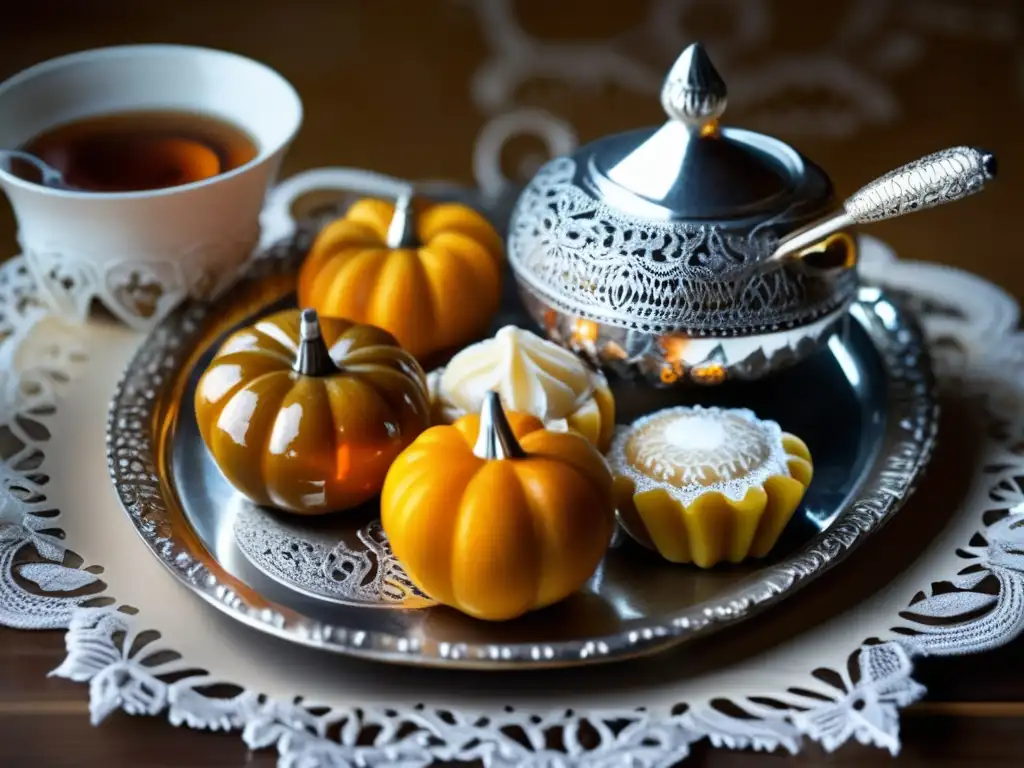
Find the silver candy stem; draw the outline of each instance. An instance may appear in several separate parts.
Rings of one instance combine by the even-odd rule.
[[[685,49],[668,73],[661,92],[661,103],[669,118],[685,123],[691,130],[698,130],[717,119],[724,113],[727,103],[727,89],[725,83],[715,68],[701,43],[693,43]]]
[[[388,229],[386,243],[389,249],[415,248],[417,244],[415,221],[412,209],[412,194],[404,194],[396,200],[394,213]]]
[[[330,356],[328,348],[323,338],[316,310],[312,309],[305,309],[301,311],[300,324],[300,340],[294,370],[298,373],[305,376],[324,376],[337,372],[339,369]]]
[[[832,233],[856,224],[862,224],[888,219],[962,199],[982,190],[985,183],[995,178],[997,170],[996,158],[990,152],[970,147],[954,147],[924,157],[894,170],[863,187],[844,201],[842,210],[795,231],[782,238],[769,261],[779,260],[798,253],[819,242]]]
[[[492,391],[487,393],[481,409],[479,432],[473,452],[477,457],[488,460],[521,458],[526,455],[516,439],[502,407],[498,393]]]

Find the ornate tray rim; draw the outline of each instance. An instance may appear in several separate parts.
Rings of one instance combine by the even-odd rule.
[[[176,309],[149,334],[129,363],[113,395],[107,422],[107,465],[120,503],[149,549],[186,587],[230,616],[261,631],[308,646],[375,660],[425,666],[500,669],[605,663],[653,653],[745,619],[791,595],[847,557],[866,538],[889,521],[913,491],[931,455],[937,435],[938,411],[934,378],[923,336],[915,321],[877,288],[862,287],[850,311],[875,343],[888,376],[887,422],[881,448],[851,499],[830,526],[791,557],[756,572],[721,599],[699,603],[678,614],[638,624],[635,629],[606,637],[553,643],[459,643],[423,641],[378,630],[355,631],[321,622],[265,599],[224,571],[198,540],[177,503],[166,498],[176,492],[160,481],[161,443],[158,414],[168,394],[166,382],[195,354],[194,344],[216,312],[212,303],[192,301]],[[272,279],[280,282],[281,297],[290,292],[299,259],[315,229],[315,222],[307,221],[254,261],[232,292]]]

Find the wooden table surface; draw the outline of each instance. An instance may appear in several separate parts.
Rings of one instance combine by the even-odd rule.
[[[487,121],[518,108],[540,107],[570,122],[584,142],[605,133],[657,122],[661,115],[656,95],[633,81],[634,71],[666,72],[674,49],[693,39],[704,39],[713,57],[726,56],[723,74],[733,87],[727,122],[777,133],[829,170],[840,192],[848,192],[892,167],[945,146],[968,143],[994,150],[1000,159],[1001,179],[985,194],[952,207],[877,225],[872,232],[890,241],[904,257],[962,265],[1002,285],[1019,299],[1024,293],[1021,204],[1024,187],[1024,60],[1019,3],[1009,0],[853,0],[828,4],[799,0],[734,3],[707,2],[502,0],[306,0],[178,0],[173,3],[54,0],[19,4],[6,10],[0,29],[0,78],[51,56],[86,48],[135,42],[181,42],[229,49],[263,60],[294,82],[306,103],[306,123],[286,162],[285,174],[320,165],[354,165],[414,178],[472,179],[471,149]],[[274,754],[248,755],[237,734],[208,734],[173,728],[160,719],[114,715],[98,728],[89,726],[85,688],[46,676],[63,658],[63,633],[0,630],[0,765],[270,766]],[[929,688],[928,700],[904,712],[902,766],[1015,766],[1024,762],[1024,640],[983,656],[920,661],[916,677]],[[877,750],[850,745],[831,757],[812,746],[791,761],[794,765],[874,763],[885,755]],[[741,766],[778,763],[777,758],[698,747],[688,765]],[[506,89],[471,91],[475,76],[514,74],[516,62],[526,70]],[[0,214],[0,235],[14,253],[14,220],[5,205]],[[508,167],[538,148],[526,140],[508,145]],[[583,57],[606,51],[581,71],[563,57],[568,49]],[[610,52],[634,64],[603,68]],[[657,10],[679,8],[667,21]]]

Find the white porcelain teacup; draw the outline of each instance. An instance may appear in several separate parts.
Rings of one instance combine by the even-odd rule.
[[[278,73],[258,62],[227,52],[177,45],[137,45],[91,50],[47,61],[21,72],[0,85],[0,148],[16,149],[47,129],[89,116],[131,111],[166,110],[195,112],[219,118],[240,127],[255,140],[259,152],[252,161],[220,175],[185,185],[139,192],[101,193],[56,189],[29,182],[0,167],[0,184],[12,203],[19,230],[17,239],[42,293],[58,315],[84,320],[96,299],[126,323],[142,330],[153,326],[186,297],[213,298],[231,283],[259,240],[259,216],[267,190],[276,178],[283,156],[302,122],[302,105],[294,88]]]

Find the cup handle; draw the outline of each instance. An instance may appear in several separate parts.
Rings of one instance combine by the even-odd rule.
[[[331,190],[354,192],[367,196],[394,199],[413,192],[414,185],[408,181],[367,170],[339,167],[329,167],[310,170],[293,175],[271,189],[267,196],[260,218],[261,229],[260,248],[265,248],[276,242],[291,237],[295,232],[297,224],[291,213],[294,203],[304,195],[314,191]]]

